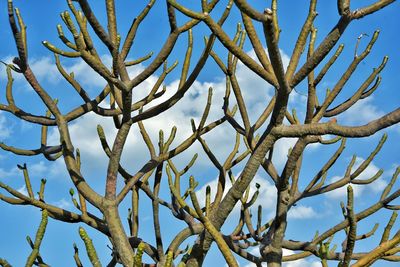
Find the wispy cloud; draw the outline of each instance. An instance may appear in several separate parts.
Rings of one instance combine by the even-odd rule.
[[[22,173],[16,166],[8,169],[2,168],[0,168],[0,179],[10,178],[14,178],[18,175],[21,175],[22,177]]]
[[[192,117],[197,124],[199,122],[206,103],[209,87],[213,88],[213,99],[208,122],[221,118],[223,114],[222,105],[226,87],[225,80],[217,77],[214,82],[203,82],[195,81],[184,98],[169,110],[150,120],[143,121],[145,126],[154,144],[158,143],[158,134],[161,129],[167,134],[174,125],[178,128],[177,135],[172,147],[184,140],[193,133],[189,122]],[[82,166],[83,170],[88,167],[93,169],[95,165],[104,165],[107,159],[101,147],[96,130],[98,123],[102,126],[108,139],[111,143],[117,132],[111,119],[97,116],[91,112],[71,123],[69,127],[74,146],[80,149],[82,154],[86,159]],[[246,67],[241,62],[238,66],[237,77],[242,88],[250,117],[253,123],[262,112],[268,102],[274,94],[273,88]],[[235,138],[235,132],[229,124],[225,123],[203,137],[215,153],[216,157],[223,162],[232,149]],[[122,163],[136,169],[145,162],[148,151],[140,135],[138,127],[134,126],[129,134],[122,159]],[[76,79],[89,86],[100,86],[99,82],[104,80],[91,72],[84,62],[66,66],[69,72],[74,72]],[[294,143],[296,139],[281,139],[275,147],[274,163],[280,167],[286,159],[287,151]],[[158,75],[152,75],[141,84],[134,89],[134,99],[138,100],[146,96],[158,79]],[[166,100],[176,92],[179,82],[175,80],[165,85],[167,89],[165,95],[151,103],[150,107]],[[184,157],[178,157],[178,164],[189,157],[198,152],[203,153],[200,145],[197,143],[186,152]],[[145,69],[141,65],[129,68],[129,76],[133,77]],[[57,144],[59,139],[57,131],[53,130],[49,136],[49,143]],[[207,158],[204,154],[198,158],[196,164],[211,166]],[[231,95],[231,108],[235,103],[232,93]],[[285,65],[288,61],[287,56],[283,53]],[[103,61],[107,62],[109,58],[105,57]],[[240,117],[237,122],[241,123]]]
[[[365,124],[382,116],[386,113],[379,108],[373,104],[373,97],[370,97],[359,101],[353,106],[338,117],[338,121],[346,123],[348,125],[360,125]]]
[[[276,203],[276,189],[274,185],[265,178],[261,177],[260,175],[256,175],[252,181],[250,185],[249,200],[256,191],[256,183],[260,186],[259,190],[259,194],[257,199],[253,206],[256,209],[260,204],[262,206],[264,213],[266,217],[270,217],[274,214]],[[211,191],[211,200],[215,197],[218,180],[217,178],[206,184],[196,191],[197,196],[201,205],[205,206],[205,199],[206,187],[210,185]],[[240,211],[240,203],[238,203],[232,212],[234,214],[238,214]],[[227,182],[225,190],[225,194],[231,187],[231,183]],[[239,177],[238,173],[235,177]]]
[[[380,177],[380,178],[372,183],[365,185],[360,185],[354,184],[352,185],[354,194],[354,197],[358,198],[366,192],[379,193],[384,189],[387,184],[387,182]],[[360,180],[365,180],[369,179],[375,175],[379,170],[379,169],[372,161],[367,168],[355,179]],[[327,193],[326,195],[328,198],[339,199],[344,199],[347,195],[347,185],[346,185],[333,191]],[[354,165],[351,172],[353,172],[360,166],[364,159],[358,156]],[[342,178],[341,176],[335,176],[330,179],[331,183],[336,181]]]
[[[321,263],[320,262],[313,259],[300,259],[298,260],[289,262],[285,262],[281,265],[284,267],[302,267],[306,266],[311,267],[321,267]],[[285,256],[294,254],[294,251],[286,249],[283,249],[283,255]],[[260,253],[258,248],[254,248],[250,251],[253,255],[260,256]],[[248,263],[243,267],[256,267],[256,264],[252,263]],[[262,267],[267,266],[267,263],[262,263]]]
[[[317,217],[318,215],[313,208],[309,206],[299,205],[294,207],[293,207],[289,210],[288,214],[288,218],[291,219],[309,219]]]
[[[30,58],[30,64],[29,62],[31,68],[35,74],[36,78],[41,82],[47,82],[51,84],[56,84],[62,80],[61,73],[60,75],[54,62],[54,58],[47,56],[36,58]],[[18,83],[25,82],[23,75],[18,73],[12,72],[13,78],[14,78],[14,82]],[[6,80],[7,78],[6,71],[6,67],[1,63],[0,70],[0,80]],[[13,57],[10,56],[0,59],[4,62],[8,64],[12,64]]]
[[[0,111],[0,141],[6,139],[10,137],[13,132],[13,127],[12,123],[9,122],[5,116],[4,112],[2,111]]]
[[[22,185],[21,187],[17,189],[18,192],[24,195],[28,196],[28,192],[26,186],[27,185]]]
[[[68,209],[72,208],[72,206],[71,202],[66,200],[63,198],[59,200],[52,203],[51,204],[57,207],[64,209]]]

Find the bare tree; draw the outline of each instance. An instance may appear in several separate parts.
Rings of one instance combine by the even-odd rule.
[[[238,266],[237,257],[260,266],[264,262],[270,267],[281,266],[283,262],[301,259],[313,255],[319,257],[323,266],[329,261],[338,261],[340,266],[370,266],[377,260],[400,261],[399,255],[400,231],[391,236],[391,229],[397,217],[396,211],[399,207],[392,203],[400,194],[400,189],[392,190],[399,173],[399,167],[377,201],[366,209],[356,213],[352,185],[365,185],[373,182],[381,176],[382,170],[368,179],[359,179],[360,174],[367,168],[387,140],[385,134],[373,152],[355,169],[356,157],[351,160],[342,178],[331,183],[325,177],[344,150],[347,139],[367,137],[400,121],[400,108],[364,125],[348,126],[339,124],[335,118],[350,108],[360,100],[371,96],[380,84],[380,74],[387,61],[387,56],[345,101],[335,102],[359,64],[367,57],[378,38],[379,30],[374,33],[364,51],[357,47],[350,65],[337,75],[337,83],[322,97],[320,93],[323,79],[343,50],[343,45],[336,45],[350,23],[370,15],[391,4],[395,0],[379,0],[360,9],[350,9],[350,0],[337,0],[339,18],[335,26],[317,45],[315,22],[317,0],[310,0],[308,15],[299,34],[288,65],[285,69],[279,47],[280,28],[277,14],[278,2],[272,0],[271,7],[259,12],[245,0],[213,1],[201,0],[198,7],[186,7],[185,1],[166,0],[165,13],[157,16],[168,16],[170,32],[158,52],[132,61],[128,57],[140,26],[157,1],[150,0],[138,16],[134,18],[127,33],[122,34],[118,29],[115,1],[105,0],[107,24],[105,29],[87,0],[66,0],[69,10],[60,14],[64,25],[57,25],[59,37],[67,48],[60,48],[46,41],[42,44],[55,55],[55,63],[61,75],[80,96],[83,102],[67,112],[62,112],[57,103],[37,79],[29,64],[26,27],[18,9],[14,9],[12,0],[8,0],[8,15],[18,54],[13,61],[5,63],[7,72],[6,103],[0,106],[0,110],[13,114],[17,119],[41,126],[41,139],[38,149],[17,148],[0,143],[2,149],[18,155],[29,156],[43,155],[50,162],[62,157],[74,188],[70,192],[78,212],[62,209],[45,201],[44,192],[46,181],[41,181],[39,193],[35,195],[26,164],[18,166],[23,172],[27,190],[26,195],[0,181],[0,187],[9,194],[0,194],[0,199],[13,205],[32,205],[42,210],[42,220],[34,242],[29,240],[32,250],[25,265],[47,266],[39,252],[41,241],[45,233],[48,217],[68,223],[80,222],[108,237],[112,245],[112,257],[107,266],[114,266],[119,263],[125,266],[174,266],[201,266],[214,241],[229,266]],[[213,103],[223,108],[223,117],[209,122],[213,88],[209,89],[208,99],[199,122],[191,121],[192,134],[181,142],[175,142],[177,130],[174,126],[166,139],[160,130],[157,146],[146,129],[146,122],[173,108],[190,90],[209,59],[214,60],[226,78],[225,96],[222,103]],[[312,240],[298,241],[285,239],[289,210],[304,199],[324,194],[347,185],[348,194],[347,204],[342,204],[344,218],[342,222],[315,236]],[[96,192],[81,172],[80,154],[70,135],[69,124],[89,112],[113,120],[117,133],[113,140],[106,136],[102,127],[98,125],[98,135],[105,153],[109,157],[104,193]],[[195,163],[196,154],[182,170],[174,164],[174,158],[198,142],[219,174],[217,188],[207,188],[205,197],[196,194],[198,183],[193,176],[186,175]],[[239,61],[265,81],[265,86],[273,86],[275,94],[255,120],[251,119],[237,74]],[[259,169],[267,174],[277,190],[275,217],[264,219],[259,206],[255,223],[250,211],[258,196],[258,190],[250,197],[249,187]],[[372,251],[354,252],[356,241],[372,236],[377,227],[368,233],[357,233],[357,223],[382,209],[394,210],[379,243]],[[81,83],[63,67],[61,57],[81,59],[106,81],[106,86],[92,99]],[[137,126],[150,154],[148,161],[131,174],[121,162],[121,156],[128,141],[127,137],[133,126]],[[312,178],[300,176],[300,171],[305,150],[310,144],[332,145],[340,141],[338,149]],[[47,109],[45,115],[33,114],[18,107],[13,97],[13,75],[22,75],[33,89]],[[234,148],[222,163],[202,136],[223,125],[229,125],[237,133]],[[166,91],[165,80],[178,64],[167,64],[179,38],[184,38],[186,32],[188,41],[177,86],[171,97],[163,98]],[[138,236],[139,194],[150,199],[153,217],[155,244]],[[159,208],[169,210],[172,216],[186,225],[167,246],[163,237]],[[308,89],[304,120],[288,110],[289,97],[303,80]],[[278,172],[273,159],[274,146],[281,138],[296,138],[296,142],[288,154],[282,172]],[[193,40],[192,29],[205,24],[211,32],[198,59],[192,60]],[[242,25],[232,37],[224,30],[224,25],[233,9],[241,13]],[[92,266],[101,266],[95,248],[83,227],[79,230]],[[144,98],[135,101],[136,88],[158,71],[162,71],[152,88]],[[225,233],[220,231],[238,202],[241,206],[240,217],[236,227]],[[128,230],[121,219],[121,202],[131,197]],[[333,236],[343,230],[346,236],[341,250],[329,247]],[[47,145],[48,127],[57,128],[60,138],[59,145]],[[99,45],[104,45],[112,59],[111,67],[107,66],[98,51]],[[168,180],[170,200],[162,199],[160,193],[162,180]],[[145,68],[133,77],[129,72],[130,66],[148,62]],[[248,55],[243,48],[247,38],[254,50],[256,59]],[[189,249],[182,249],[182,242],[195,235],[197,239]],[[222,44],[227,54],[215,53],[216,43]],[[240,163],[244,166],[237,178],[232,169]],[[76,266],[82,266],[77,249],[74,245]],[[259,247],[260,257],[249,252],[250,247]],[[283,256],[282,249],[297,251],[294,255]],[[151,262],[142,264],[142,253],[150,256]],[[190,180],[188,188],[182,188],[181,178]],[[0,259],[1,266],[10,266],[5,259]],[[119,178],[124,180],[122,188],[117,187]],[[199,197],[205,198],[205,205],[200,204]],[[228,178],[233,186],[226,186]],[[211,190],[216,191],[211,199]]]

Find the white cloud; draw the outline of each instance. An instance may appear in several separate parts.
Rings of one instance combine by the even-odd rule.
[[[184,98],[168,111],[150,120],[146,120],[144,124],[154,144],[157,144],[159,129],[163,130],[165,135],[169,134],[171,128],[176,125],[178,130],[176,139],[171,147],[181,142],[191,135],[190,118],[194,119],[197,124],[199,122],[207,100],[208,88],[213,87],[213,99],[208,122],[218,119],[223,116],[222,105],[225,92],[225,82],[222,78],[213,83],[195,81]],[[111,147],[116,131],[111,118],[102,118],[94,114],[90,113],[75,121],[70,124],[70,133],[75,147],[79,148],[82,154],[90,158],[97,164],[105,163],[106,158],[98,140],[96,129],[97,124],[102,124]],[[238,69],[238,79],[242,87],[252,122],[256,120],[256,115],[260,114],[273,93],[272,88],[240,63]],[[223,162],[232,149],[235,136],[235,132],[229,124],[225,123],[203,137],[212,148],[218,159]],[[148,153],[139,133],[138,128],[134,125],[128,138],[123,157],[124,162],[131,162],[143,163],[148,157]],[[92,73],[84,62],[66,67],[70,71],[74,71],[77,80],[83,80],[88,84],[96,85],[103,79],[97,79],[97,75]],[[136,100],[143,98],[151,89],[158,77],[153,74],[141,84],[134,89],[134,96]],[[294,142],[282,141],[277,143],[276,164],[281,165],[285,158],[288,149]],[[164,101],[175,93],[179,80],[167,84],[167,91],[163,97],[152,102],[149,107]],[[132,78],[143,70],[143,66],[139,65],[128,69]],[[58,133],[54,129],[49,136],[49,143],[53,144],[58,143]],[[193,154],[202,149],[197,143],[189,149],[186,155]],[[205,156],[198,159],[197,164],[210,164]],[[231,108],[235,102],[232,92],[231,97]],[[105,57],[105,61],[110,60]],[[256,89],[257,94],[253,93]],[[85,168],[85,162],[82,167]]]
[[[305,259],[302,259],[294,261],[291,262],[283,263],[283,267],[301,267],[305,266],[316,267],[320,267],[321,265],[322,264],[318,261],[309,261]],[[283,254],[284,256],[291,255],[295,254],[295,252],[291,250],[285,249],[283,249]]]
[[[29,194],[27,190],[26,185],[22,185],[21,187],[17,189],[17,193],[18,192],[26,196],[29,196]],[[34,194],[34,198],[37,199],[38,199],[38,194]]]
[[[13,131],[13,127],[10,123],[6,118],[3,111],[0,111],[0,139],[4,139],[9,138]]]
[[[282,138],[277,141],[274,146],[273,159],[273,161],[276,167],[281,169],[286,162],[289,151],[295,144],[297,140],[297,138]]]
[[[209,88],[213,87],[213,98],[208,122],[221,118],[223,114],[222,105],[225,92],[225,81],[222,76],[211,83],[195,81],[183,99],[164,113],[143,122],[154,145],[157,146],[159,130],[163,130],[167,138],[172,126],[177,126],[178,131],[171,149],[180,143],[193,133],[189,122],[192,117],[198,125],[205,106]],[[98,124],[102,125],[110,146],[117,132],[111,118],[101,117],[93,113],[89,113],[69,124],[69,130],[74,147],[79,148],[82,156],[82,172],[106,169],[107,163],[107,158],[100,144],[96,129]],[[251,122],[254,123],[274,93],[274,89],[268,84],[239,62],[237,75],[248,110]],[[122,164],[131,172],[137,171],[149,158],[147,149],[139,132],[137,125],[134,125],[128,137],[122,158]],[[233,147],[236,133],[228,123],[224,123],[203,137],[214,152],[219,161],[223,162]],[[96,87],[104,85],[104,80],[82,61],[73,61],[72,65],[64,63],[67,72],[74,72],[75,78],[84,85],[90,87]],[[280,139],[275,145],[273,161],[279,172],[285,162],[289,148],[295,144],[296,139]],[[183,156],[177,157],[174,162],[179,166],[186,162],[195,153],[200,152],[200,156],[196,162],[196,166],[210,166],[210,162],[197,141],[193,146],[188,149]],[[142,99],[151,89],[158,79],[157,75],[152,75],[133,90],[135,100]],[[155,100],[145,108],[145,110],[171,97],[176,91],[179,81],[175,80],[166,85],[167,90],[164,96]],[[59,139],[57,129],[53,128],[49,134],[48,144],[59,144]],[[128,68],[130,76],[134,77],[145,68],[141,65]],[[41,74],[39,66],[44,67],[53,62],[48,58],[35,61]],[[282,52],[283,61],[286,67],[290,59]],[[232,91],[230,99],[230,108],[236,102]],[[111,63],[111,59],[105,55],[102,60],[107,64]],[[61,168],[61,163],[50,168],[54,171]],[[242,123],[240,116],[236,115],[238,122]],[[248,53],[255,58],[254,52]],[[108,106],[106,101],[102,105]],[[240,150],[243,151],[243,143]]]
[[[89,155],[95,159],[99,157],[103,154],[100,142],[97,136],[97,132],[96,128],[98,124],[102,125],[105,131],[106,137],[114,137],[117,131],[114,127],[112,120],[107,120],[93,113],[89,113],[69,125],[69,132],[74,143],[75,147],[80,149],[82,154],[86,154]],[[57,129],[53,128],[49,136],[48,140],[49,144],[59,144],[59,135]]]
[[[0,179],[9,178],[14,178],[18,176],[19,177],[18,175],[22,175],[22,173],[16,166],[9,169],[0,168]]]
[[[356,198],[360,197],[363,193],[367,192],[378,193],[384,189],[387,184],[387,182],[380,177],[375,181],[371,184],[363,185],[352,184],[354,195],[355,199]],[[379,170],[379,169],[372,161],[367,168],[355,179],[360,180],[366,180],[374,176]],[[342,199],[346,198],[347,194],[347,184],[337,189],[326,194],[327,198]],[[352,173],[359,167],[364,160],[363,158],[357,157],[354,165],[352,169]],[[330,181],[331,183],[336,181],[342,178],[341,176],[334,176]]]
[[[47,172],[48,165],[47,167],[48,162],[40,161],[28,167],[29,168],[29,172],[36,175],[40,175],[46,172]]]
[[[77,60],[72,64],[68,64],[69,61],[66,62],[64,67],[67,73],[74,72],[74,78],[79,81],[82,86],[96,87],[100,88],[106,86],[106,81],[89,66],[85,61],[81,60]],[[111,66],[112,59],[110,55],[101,56],[102,63],[106,66]]]
[[[351,107],[343,113],[338,115],[337,118],[338,123],[342,125],[357,126],[366,124],[383,116],[387,113],[380,107],[374,104],[374,97],[370,96],[369,98],[362,99],[357,102]],[[400,125],[397,124],[390,127],[391,130],[395,130],[398,133],[400,133]]]
[[[315,260],[303,259],[299,259],[299,260],[288,262],[283,262],[282,266],[285,267],[302,267],[306,266],[311,267],[321,267],[321,263],[319,261]],[[296,254],[293,250],[283,249],[283,254],[284,256]],[[259,248],[257,247],[253,249],[249,252],[256,256],[260,256]],[[249,263],[244,266],[245,267],[254,267],[257,265],[253,263]],[[262,266],[265,267],[267,266],[267,263],[262,263]]]
[[[45,179],[54,177],[58,177],[62,172],[63,169],[65,169],[63,163],[62,159],[60,159],[54,162],[50,162],[42,160],[34,163],[28,164],[27,163],[27,168],[30,176],[33,177],[37,177],[41,178],[44,177]]]
[[[385,113],[372,103],[374,98],[370,97],[369,98],[363,99],[359,101],[346,111],[342,115],[338,116],[338,122],[340,123],[344,122],[348,125],[363,125],[384,115]]]
[[[285,70],[286,70],[288,65],[290,61],[290,57],[284,51],[280,49],[281,59],[282,57],[282,63]],[[248,52],[248,54],[249,56],[254,59],[258,62],[259,62],[258,60],[255,52],[254,49],[253,49]],[[265,50],[266,54],[268,54],[268,51],[266,47]]]
[[[42,58],[30,60],[30,66],[35,74],[38,80],[42,82],[47,82],[51,84],[56,84],[60,82],[62,78],[58,71],[53,58],[47,57],[42,57]]]
[[[305,219],[314,218],[318,215],[317,214],[312,207],[308,206],[299,205],[291,208],[288,213],[288,218],[291,219]]]
[[[18,192],[24,195],[28,196],[28,194],[27,190],[26,185],[22,185],[21,187],[17,189]]]
[[[20,121],[19,125],[21,133],[22,132],[26,132],[34,128],[34,125],[32,123],[25,121],[21,120],[23,121]]]
[[[0,63],[0,80],[7,80],[6,67],[4,64]],[[1,59],[0,60],[7,64],[11,64],[13,59],[13,57],[12,56],[8,56]],[[22,75],[16,75],[18,76],[13,78],[15,79],[19,76],[21,77]]]
[[[27,164],[28,173],[32,181],[38,178],[46,178],[44,179],[60,177],[65,169],[63,160],[59,159],[58,161],[52,162],[41,161]],[[24,171],[20,170],[16,165],[11,168],[0,168],[0,180],[5,179],[18,179],[23,178],[23,172]]]
[[[72,208],[72,206],[71,202],[66,200],[63,198],[55,202],[51,203],[53,205],[62,209],[68,209]]]
[[[264,213],[263,213],[265,217],[270,217],[274,214],[275,210],[276,202],[276,189],[274,185],[263,177],[256,175],[253,179],[250,185],[250,192],[248,202],[256,190],[256,184],[260,185],[258,198],[252,207],[254,210],[257,209],[258,205],[262,206]],[[218,183],[218,179],[217,178],[204,185],[198,190],[196,192],[197,197],[201,206],[205,206],[205,197],[206,187],[210,185],[211,191],[211,198],[212,200],[215,196]],[[239,201],[232,212],[234,214],[238,214],[240,211],[240,204]],[[225,195],[231,187],[231,182],[227,181],[225,191]],[[239,174],[235,176],[239,178]]]
[[[198,123],[205,106],[209,87],[213,87],[213,101],[208,122],[218,119],[223,116],[222,105],[225,92],[225,79],[216,77],[216,82],[210,83],[194,82],[184,98],[171,109],[164,113],[144,123],[154,143],[157,145],[158,133],[161,128],[167,136],[173,125],[178,127],[177,137],[172,147],[190,136],[192,132],[190,124],[191,117]],[[94,114],[90,113],[70,124],[70,131],[74,145],[81,150],[82,154],[89,158],[90,162],[105,163],[106,158],[98,140],[96,129],[98,123],[102,125],[109,140],[113,140],[116,132],[111,118],[102,118]],[[272,87],[239,62],[238,66],[237,77],[241,86],[251,120],[254,124],[257,117],[263,110],[274,93]],[[229,124],[225,123],[204,137],[209,145],[214,148],[217,158],[223,161],[232,149],[235,133]],[[104,80],[96,73],[82,60],[70,60],[62,62],[67,73],[73,72],[76,80],[86,87],[100,87],[105,84]],[[51,56],[34,59],[31,59],[30,64],[39,81],[44,81],[55,84],[62,80]],[[143,155],[147,155],[147,150],[142,141],[137,127],[134,127],[128,139],[124,155],[125,162],[129,154],[129,162],[145,162]],[[134,89],[134,99],[141,99],[149,92],[158,79],[157,75],[152,75],[142,83]],[[278,166],[284,162],[288,149],[294,142],[279,141],[276,150],[280,153],[275,154],[274,160]],[[167,84],[167,91],[163,97],[152,102],[146,109],[170,98],[177,90],[178,80]],[[141,65],[128,68],[130,76],[134,77],[145,68]],[[57,144],[59,138],[57,132],[54,128],[49,137],[49,144]],[[187,152],[193,154],[202,148],[196,144]],[[107,66],[111,64],[111,58],[103,55],[102,60]],[[210,164],[205,157],[199,157],[198,164]],[[290,58],[282,52],[283,63],[286,67]],[[16,75],[16,81],[24,80],[22,75]],[[233,93],[231,93],[231,108],[235,102]],[[1,74],[0,78],[5,78],[4,65]],[[2,60],[10,63],[13,59],[9,57]],[[254,51],[250,51],[249,55],[256,59]],[[238,115],[238,122],[242,123]],[[0,116],[0,130],[2,121]]]
[[[105,80],[90,67],[89,67],[85,61],[72,59],[64,60],[61,59],[61,63],[63,67],[68,74],[74,71],[74,78],[83,86],[97,87],[102,87],[106,84]],[[54,86],[64,80],[57,68],[54,57],[46,56],[38,58],[30,58],[29,63],[32,70],[39,82],[46,82]],[[12,71],[14,82],[19,83],[26,83],[23,75]],[[0,70],[0,80],[7,80],[6,67],[1,63]],[[100,57],[106,67],[111,65],[111,57],[109,55]],[[13,57],[9,56],[0,60],[8,64],[12,64]],[[27,85],[29,89],[31,88]]]
[[[45,81],[51,84],[57,84],[62,78],[58,71],[56,66],[54,62],[54,58],[47,56],[39,58],[31,58],[29,64],[31,68],[35,74],[36,78],[41,82]],[[0,80],[7,80],[6,67],[1,63],[0,72]],[[13,77],[15,82],[19,82],[24,81],[23,75],[15,72],[12,72]],[[0,60],[8,64],[12,64],[13,57],[9,56]]]

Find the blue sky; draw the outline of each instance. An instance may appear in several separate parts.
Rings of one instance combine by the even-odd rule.
[[[321,95],[332,86],[352,59],[357,38],[362,32],[372,36],[374,30],[380,29],[380,36],[368,58],[361,64],[337,101],[347,99],[379,63],[385,55],[389,56],[389,61],[382,73],[382,83],[372,97],[359,103],[338,118],[338,123],[346,125],[361,125],[397,108],[400,102],[399,85],[400,54],[399,19],[400,3],[397,1],[389,7],[350,25],[340,42],[345,44],[345,49],[339,60],[321,83]],[[61,47],[55,26],[62,22],[59,13],[67,9],[65,1],[36,0],[30,1],[15,0],[15,6],[20,9],[27,27],[30,63],[39,80],[52,96],[60,99],[59,107],[65,112],[82,103],[79,96],[64,82],[54,66],[54,57],[40,42],[47,40]],[[365,139],[348,140],[346,150],[328,176],[327,181],[333,181],[342,175],[353,154],[357,155],[357,165],[370,154],[384,132],[390,136],[381,151],[362,175],[366,180],[380,169],[386,170],[381,178],[373,184],[356,189],[356,210],[362,210],[376,201],[396,168],[400,163],[399,150],[400,125],[396,125]],[[221,108],[225,87],[223,74],[210,59],[183,101],[165,114],[144,123],[155,143],[160,128],[167,133],[175,124],[178,128],[177,144],[191,134],[190,117],[199,120],[207,97],[207,91],[210,86],[214,89],[213,104],[209,121],[223,116]],[[16,164],[27,163],[35,192],[39,190],[40,178],[47,178],[45,199],[49,203],[74,210],[68,192],[72,184],[67,176],[62,159],[49,164],[43,157],[18,157],[0,150],[0,181],[24,192],[22,172],[16,168]],[[104,192],[104,180],[107,163],[96,134],[96,125],[101,123],[110,141],[116,132],[112,121],[100,118],[93,114],[87,115],[71,123],[70,130],[74,145],[81,150],[83,174],[97,192]],[[334,193],[302,201],[291,211],[286,239],[310,240],[317,230],[323,232],[342,220],[339,202],[345,199],[345,191],[339,190]],[[5,258],[15,266],[21,266],[31,251],[25,240],[26,235],[33,237],[40,221],[40,212],[36,208],[20,206],[16,207],[0,202],[1,219],[0,236],[0,256]],[[73,242],[78,244],[83,262],[87,262],[76,224],[70,225],[51,220],[40,252],[46,262],[53,266],[73,266]],[[157,3],[141,27],[129,58],[134,59],[145,55],[151,51],[157,52],[167,36],[169,30],[163,1]],[[281,1],[279,8],[280,44],[283,60],[287,63],[308,8],[308,1]],[[25,148],[36,148],[40,143],[40,127],[17,120],[5,112],[0,112],[0,139],[7,144]],[[238,77],[252,120],[261,112],[273,93],[273,89],[242,65],[238,66]],[[195,152],[199,152],[199,158],[190,172],[200,182],[198,195],[203,196],[207,184],[214,185],[217,174],[198,144],[173,160],[182,169]],[[98,94],[105,82],[84,63],[78,60],[63,59],[62,63],[68,71],[74,71],[76,77],[92,97]],[[306,151],[301,176],[305,185],[337,148],[338,144],[330,146],[312,146]],[[122,163],[132,172],[138,169],[149,157],[136,127],[134,127],[123,155]],[[17,105],[32,113],[43,114],[46,110],[34,91],[15,73],[14,93]],[[215,149],[217,157],[223,162],[232,148],[235,134],[229,125],[224,125],[204,137],[209,145]],[[6,1],[0,1],[0,59],[8,63],[17,54],[8,24]],[[336,1],[320,1],[317,7],[318,15],[315,24],[318,29],[317,44],[327,34],[337,21]],[[370,250],[378,244],[384,227],[390,216],[390,211],[382,211],[377,215],[359,224],[358,230],[367,232],[377,221],[381,224],[375,236],[356,245],[356,251]],[[260,171],[254,180],[262,185],[258,203],[262,204],[265,218],[273,215],[275,189],[265,173]],[[119,31],[125,34],[132,19],[147,2],[119,1],[117,6]],[[142,197],[140,225],[140,236],[154,243],[151,212],[151,203]],[[169,211],[161,209],[162,228],[166,243],[185,225],[172,219]],[[299,117],[304,116],[306,86],[303,82],[296,89],[289,103],[290,107],[297,109]],[[106,264],[111,252],[106,245],[108,240],[89,228],[85,227],[93,239],[101,259]],[[296,140],[284,139],[279,142],[274,155],[274,162],[278,169],[282,169],[288,150]],[[210,33],[204,25],[200,25],[194,32],[195,43],[193,57],[194,63],[204,47],[203,36]],[[169,64],[182,59],[187,39],[183,34],[170,57]],[[135,89],[135,99],[140,99],[158,78],[159,71]],[[167,96],[172,94],[176,88],[180,71],[180,66],[166,78]],[[237,10],[233,10],[224,28],[230,36],[234,34],[239,17]],[[223,259],[214,246],[204,266],[223,264]],[[5,103],[6,70],[1,65],[0,72],[1,103]],[[91,1],[95,12],[104,23],[105,17],[103,1]],[[234,211],[223,230],[229,231],[234,225],[238,214]],[[97,42],[98,50],[104,61],[110,63],[106,48]],[[55,144],[58,139],[56,129],[49,129],[49,144]],[[318,265],[314,258],[288,266]],[[146,66],[146,62],[129,70],[132,76],[140,72]],[[375,1],[353,1],[352,10]],[[219,43],[214,49],[225,59],[226,53]],[[163,183],[162,197],[169,200],[167,184]],[[249,1],[258,8],[264,8],[265,1]],[[244,47],[250,56],[254,56],[248,40]],[[339,246],[343,239],[343,233],[339,233],[334,240]],[[370,37],[364,37],[361,41],[359,50],[364,48]],[[126,218],[128,202],[121,209],[121,217]],[[237,176],[243,164],[232,170]],[[373,266],[390,266],[385,263],[378,263]],[[181,24],[185,17],[177,17]],[[393,230],[400,228],[398,222]],[[184,245],[192,243],[190,239]]]

